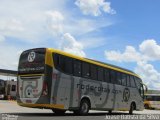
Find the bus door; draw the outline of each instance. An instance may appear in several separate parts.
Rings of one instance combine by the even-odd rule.
[[[107,103],[106,101],[105,108],[110,109],[114,109],[114,101],[115,103],[114,94],[114,85],[109,83],[108,83],[107,87],[108,91],[106,95]]]
[[[71,84],[71,76],[73,75],[69,75],[72,73],[72,69],[71,65],[72,63],[72,59],[67,57],[65,57],[61,55],[54,54],[53,56],[55,67],[53,70],[53,74],[57,74],[57,77],[54,83],[52,84],[54,84],[53,93],[53,98],[55,98],[55,102],[54,100],[53,103],[62,104],[64,104],[66,109],[67,107],[68,109],[69,104],[69,100]]]
[[[116,88],[114,92],[115,96],[115,108],[119,110],[124,110],[126,107],[127,102],[126,104],[127,100],[128,102],[128,97],[129,93],[127,88],[123,86],[119,85],[116,85],[115,84]]]
[[[116,108],[120,110],[127,110],[129,105],[127,104],[129,104],[130,96],[130,92],[131,92],[128,86],[129,86],[128,83],[128,79],[126,74],[121,73],[117,73],[117,81],[116,79],[117,84],[121,84],[120,85],[116,85]]]
[[[109,71],[111,70],[105,69],[104,74],[105,78],[105,82],[103,83],[105,87],[106,90],[104,92],[106,93],[104,97],[105,97],[105,101],[106,105],[105,103],[105,108],[109,109],[113,109],[114,107],[114,92],[115,86],[112,81],[113,81],[113,77],[112,79],[111,74],[113,76],[115,76],[110,73],[113,73]]]
[[[70,84],[66,82],[70,81],[69,80],[68,76],[62,73],[61,74],[57,74],[56,80],[53,78],[52,78],[54,82],[52,82],[52,95],[51,99],[52,97],[51,103],[56,104],[63,104],[65,107],[66,109],[69,103],[68,100],[69,100],[68,95],[69,97],[68,93],[69,95],[67,87],[70,87]]]

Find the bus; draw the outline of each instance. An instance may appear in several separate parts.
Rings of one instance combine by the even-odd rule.
[[[140,77],[132,71],[116,66],[94,60],[81,57],[74,55],[58,50],[50,48],[35,48],[24,51],[21,55],[19,59],[17,83],[18,88],[17,93],[17,103],[21,106],[25,107],[38,108],[42,108],[51,109],[54,113],[59,114],[64,114],[67,110],[72,111],[76,114],[83,115],[87,115],[90,110],[104,110],[110,113],[115,110],[122,111],[129,111],[130,114],[132,114],[134,110],[143,110],[144,108],[143,100],[144,96],[144,86],[142,81]]]
[[[16,100],[16,93],[17,85],[17,81],[12,80],[14,79],[10,80],[4,80],[0,79],[0,98],[1,100],[5,99],[12,100]]]
[[[145,109],[160,109],[160,94],[145,94],[145,96],[144,105]]]
[[[5,81],[1,79],[0,80],[0,100],[4,99],[5,93]]]

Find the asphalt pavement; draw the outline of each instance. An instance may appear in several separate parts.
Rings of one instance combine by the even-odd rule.
[[[129,115],[127,110],[126,112],[123,111],[114,111],[112,112],[114,113],[110,114],[106,111],[94,111],[90,110],[89,114],[86,116],[82,116],[74,115],[72,112],[68,111],[62,116],[57,115],[52,112],[51,110],[45,109],[39,109],[22,107],[18,105],[17,104],[15,101],[8,101],[0,100],[0,120],[120,120],[118,119],[125,120],[136,120],[134,119],[148,120],[152,119],[159,120],[160,118],[160,110],[150,110],[136,111],[135,110],[133,115]]]

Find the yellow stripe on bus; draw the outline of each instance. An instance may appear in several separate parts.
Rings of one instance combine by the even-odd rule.
[[[45,64],[46,64],[52,67],[53,67],[53,62],[52,51],[51,53],[50,49],[46,49]]]
[[[64,109],[64,105],[62,104],[35,104],[21,103],[17,103],[21,106],[28,107],[34,107],[32,108],[36,107],[37,109],[37,107],[42,108],[51,108],[52,109],[53,108]]]
[[[41,76],[45,74],[30,74],[22,75],[24,74],[20,75],[17,76],[23,76],[21,77],[26,76]]]

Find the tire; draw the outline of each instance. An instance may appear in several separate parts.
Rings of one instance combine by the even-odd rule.
[[[108,113],[111,114],[112,114],[112,110],[109,110]]]
[[[82,115],[87,115],[90,109],[90,105],[88,100],[84,99],[83,99],[80,104],[79,110],[72,111],[75,113],[73,114]]]
[[[147,104],[145,104],[144,107],[145,109],[149,109],[149,105]]]
[[[64,115],[66,111],[66,110],[53,109],[51,110],[57,115]]]
[[[135,110],[135,106],[132,102],[130,106],[129,114],[133,114],[133,110]]]

